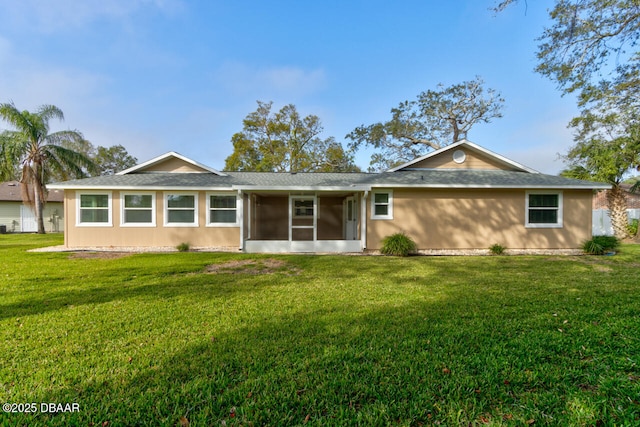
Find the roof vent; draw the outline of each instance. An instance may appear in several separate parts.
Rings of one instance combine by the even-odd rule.
[[[453,161],[458,164],[462,164],[466,159],[466,153],[462,150],[455,150],[453,153]]]

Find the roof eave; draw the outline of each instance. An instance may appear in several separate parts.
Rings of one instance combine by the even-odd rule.
[[[153,190],[168,191],[208,191],[235,190],[230,186],[195,186],[191,187],[185,186],[168,186],[146,185],[67,185],[55,185],[48,188],[66,190],[100,190],[104,191],[108,190],[125,191],[134,191],[138,190],[149,191]]]
[[[447,189],[524,189],[545,189],[556,190],[569,189],[592,190],[601,190],[610,189],[611,185],[595,185],[591,186],[575,185],[548,185],[544,184],[526,185],[519,184],[515,185],[491,184],[482,185],[474,184],[402,184],[380,183],[370,185],[373,188],[424,188]]]
[[[299,186],[289,186],[283,185],[275,186],[253,185],[234,185],[233,188],[238,190],[247,191],[369,191],[372,185],[352,184],[348,185],[321,185]]]

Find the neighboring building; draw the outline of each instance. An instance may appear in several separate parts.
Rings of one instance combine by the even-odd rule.
[[[383,173],[288,173],[220,172],[173,152],[168,153],[117,174],[58,183],[49,187],[65,191],[65,245],[70,248],[88,247],[173,247],[184,242],[194,247],[216,247],[252,252],[355,252],[380,249],[384,236],[403,231],[416,242],[419,249],[485,249],[495,242],[512,249],[574,249],[591,236],[593,190],[608,189],[610,185],[542,174],[470,142],[463,140]]]
[[[627,201],[627,209],[640,209],[640,191],[634,193],[630,192],[632,185],[626,184],[620,184],[621,188],[625,191],[625,197]],[[607,200],[607,196],[608,190],[605,190],[597,192],[593,199],[593,210],[601,209],[608,210]]]
[[[607,199],[607,192],[610,190],[603,190],[598,192],[594,195],[593,202],[593,214],[592,235],[615,235],[609,214]],[[627,214],[629,222],[635,219],[640,219],[640,192],[630,192],[632,185],[624,184],[620,184],[625,193],[625,197],[627,201]]]
[[[0,184],[0,231],[9,232],[37,232],[37,223],[34,211],[31,207],[23,203],[21,187],[20,183],[16,181],[4,182]],[[46,232],[62,232],[64,228],[64,222],[63,217],[64,211],[62,190],[49,190],[43,218]]]

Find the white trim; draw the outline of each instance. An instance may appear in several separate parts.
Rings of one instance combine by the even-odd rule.
[[[177,191],[173,192],[163,192],[163,210],[164,214],[163,223],[164,227],[199,227],[199,213],[198,204],[199,200],[198,194],[200,193],[194,192]],[[172,195],[189,196],[194,196],[194,208],[173,208],[171,209],[185,210],[189,210],[193,209],[194,213],[194,222],[190,223],[172,223],[168,222],[168,196]]]
[[[352,192],[365,191],[371,188],[371,184],[345,184],[347,185],[335,186],[299,186],[291,185],[293,186],[283,185],[266,186],[260,185],[232,185],[232,189],[247,191],[277,191],[320,192],[318,191],[327,192]]]
[[[389,172],[395,172],[434,156],[439,155],[439,154],[462,146],[466,146],[471,149],[478,151],[500,162],[525,172],[534,173],[540,173],[533,169],[493,152],[467,140],[463,139],[462,140],[434,151],[386,171]]]
[[[371,192],[371,220],[393,220],[393,190],[375,190]],[[388,208],[386,215],[376,215],[375,210],[376,205],[384,205],[386,204],[380,203],[376,203],[375,198],[377,194],[388,194],[388,201],[386,205]]]
[[[130,191],[126,192],[122,191],[124,192],[120,192],[120,227],[156,227],[156,219],[157,215],[156,202],[156,192],[142,191],[138,192]],[[130,196],[132,195],[149,195],[152,197],[151,206],[151,214],[152,212],[151,222],[147,223],[125,223],[125,196]],[[133,208],[128,208],[135,210],[147,210],[149,209]]]
[[[308,241],[268,240],[245,240],[244,252],[249,253],[339,253],[362,252],[364,249],[361,240],[322,240]]]
[[[531,185],[503,185],[451,184],[408,184],[379,182],[374,184],[362,185],[356,185],[345,187],[320,187],[274,186],[270,187],[241,185],[236,185],[221,187],[200,186],[196,187],[172,186],[87,186],[75,185],[67,186],[63,184],[46,186],[50,189],[75,190],[87,191],[89,189],[123,191],[150,191],[154,190],[163,191],[218,191],[222,192],[229,191],[348,191],[370,191],[375,188],[402,188],[467,189],[553,189],[602,190],[611,189],[611,185],[593,182],[591,186],[571,185],[551,185],[547,184]]]
[[[390,188],[394,189],[413,188],[442,189],[521,189],[525,190],[530,189],[534,189],[567,190],[572,189],[579,190],[610,189],[611,185],[595,185],[595,182],[593,186],[567,185],[563,186],[559,185],[550,185],[546,184],[532,185],[484,185],[468,184],[470,185],[442,184],[433,185],[425,184],[413,184],[383,183],[377,183],[371,187],[373,187],[373,191],[378,188]]]
[[[241,224],[241,220],[242,198],[240,192],[206,192],[206,227],[239,227]],[[218,196],[235,197],[236,205],[234,209],[226,208],[216,210],[235,210],[236,212],[235,222],[231,223],[221,222],[210,222],[212,207],[211,209],[210,196]]]
[[[552,190],[548,191],[525,191],[525,228],[563,228],[563,195],[562,191],[555,191]],[[529,223],[529,212],[530,208],[529,203],[529,195],[535,195],[537,194],[558,195],[558,208],[540,208],[534,207],[533,209],[553,210],[557,210],[557,223]]]
[[[152,159],[119,172],[115,175],[125,175],[134,172],[142,170],[150,166],[160,163],[165,160],[172,157],[178,159],[209,172],[213,173],[220,176],[227,176],[227,175],[210,167],[196,161],[192,159],[186,157],[176,152],[171,151],[156,157]]]
[[[325,191],[329,192],[334,191],[338,192],[351,191],[355,192],[360,191],[366,191],[371,189],[371,185],[351,184],[343,186],[288,186],[284,185],[280,186],[234,185],[230,185],[222,187],[210,186],[169,186],[147,185],[73,185],[66,185],[63,183],[47,185],[48,189],[71,190],[102,189],[131,191],[142,190],[175,191],[245,191],[249,192],[262,191]]]
[[[113,227],[112,199],[112,191],[95,191],[88,190],[84,191],[76,191],[76,227]],[[93,195],[108,195],[108,204],[107,208],[97,208],[100,209],[106,209],[108,213],[108,222],[81,222],[81,213],[82,209],[81,204],[81,196],[91,196]],[[90,209],[89,207],[84,209]]]

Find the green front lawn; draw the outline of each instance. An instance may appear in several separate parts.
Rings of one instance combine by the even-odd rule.
[[[640,423],[640,246],[625,245],[619,255],[599,257],[523,256],[455,257],[280,256],[198,253],[141,254],[110,258],[90,253],[80,257],[64,253],[26,253],[27,248],[61,243],[61,236],[4,235],[0,237],[0,403],[35,404],[36,414],[0,413],[0,425],[171,426],[298,425],[355,426],[486,425],[635,425]],[[42,403],[76,404],[76,412],[42,413]]]

